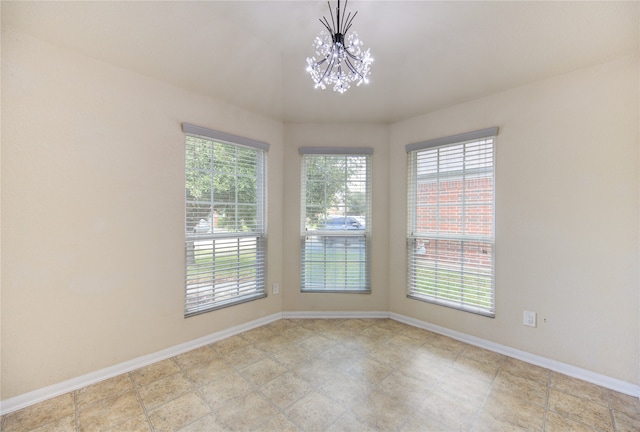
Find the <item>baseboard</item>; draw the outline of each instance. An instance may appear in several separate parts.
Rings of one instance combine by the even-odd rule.
[[[281,319],[308,319],[389,318],[419,328],[431,331],[473,345],[586,381],[625,394],[640,397],[640,386],[557,361],[523,351],[413,318],[392,312],[378,311],[348,311],[344,312],[322,311],[290,311],[274,314],[236,326],[147,355],[24,394],[0,402],[0,416],[87,386],[177,355]]]
[[[5,400],[0,401],[0,415],[4,415],[46,400],[87,386],[137,369],[146,366],[203,346],[278,320],[282,318],[282,313],[278,313],[213,333],[209,335],[183,343],[146,355],[68,380]]]
[[[640,397],[640,386],[568,364],[533,354],[473,336],[433,324],[391,312],[388,318],[416,327],[431,331],[476,346],[514,358],[535,365],[610,389],[618,392],[637,397]]]
[[[387,311],[290,311],[281,313],[284,319],[351,319],[362,318],[360,319],[369,318],[389,318],[391,314]]]

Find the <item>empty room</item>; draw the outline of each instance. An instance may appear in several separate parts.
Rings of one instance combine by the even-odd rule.
[[[0,296],[0,431],[416,431],[640,431],[640,1],[260,1],[1,1]]]

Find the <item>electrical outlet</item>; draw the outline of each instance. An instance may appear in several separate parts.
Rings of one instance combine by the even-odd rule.
[[[279,284],[277,283],[273,283],[272,286],[272,294],[276,295],[279,294]]]
[[[536,327],[536,313],[534,312],[528,311],[524,311],[523,318],[523,324],[526,326],[532,327]]]

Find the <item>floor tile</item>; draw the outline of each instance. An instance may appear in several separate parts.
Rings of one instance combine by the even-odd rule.
[[[239,374],[255,385],[258,386],[262,385],[272,380],[286,372],[287,368],[271,358],[264,358],[238,371]]]
[[[273,335],[273,331],[269,327],[261,326],[248,331],[244,332],[239,335],[250,343],[254,343],[261,340]]]
[[[364,380],[349,375],[342,371],[338,371],[321,386],[318,391],[341,405],[345,407],[351,407],[358,403],[372,391],[375,387],[370,383]]]
[[[636,432],[640,431],[640,417],[631,417],[624,413],[617,411],[613,412],[616,430],[618,432]]]
[[[451,374],[457,374],[469,377],[475,380],[483,381],[489,384],[494,380],[499,370],[500,365],[497,364],[479,361],[466,357],[460,356],[452,365]]]
[[[210,344],[209,346],[215,354],[221,356],[225,356],[238,349],[245,347],[250,346],[250,342],[243,338],[239,335],[235,335],[230,337],[214,343]]]
[[[498,353],[474,346],[469,345],[461,352],[460,357],[470,359],[476,362],[484,363],[494,365],[497,367],[501,365],[505,358],[503,355]]]
[[[599,430],[613,430],[610,410],[606,407],[576,396],[561,392],[556,389],[551,389],[549,395],[548,410],[559,415],[595,428]]]
[[[542,406],[546,406],[547,398],[548,384],[538,381],[534,381],[521,376],[501,371],[495,379],[493,385],[493,390],[508,393],[511,398],[524,400]]]
[[[76,432],[76,426],[75,415],[74,414],[64,417],[47,424],[32,430],[32,432]],[[0,429],[1,430],[5,429]]]
[[[271,417],[278,415],[279,411],[263,396],[257,392],[253,391],[243,396],[234,399],[230,402],[218,409],[218,419],[228,428],[235,430],[253,430],[266,421]]]
[[[596,430],[584,424],[576,422],[568,418],[564,417],[552,412],[547,413],[544,430],[546,432],[565,432],[569,431],[574,432],[595,432]]]
[[[418,339],[411,337],[403,332],[403,333],[396,334],[387,341],[387,345],[392,348],[406,353],[407,358],[418,349],[424,345],[424,342]]]
[[[551,373],[550,387],[558,390],[607,407],[608,405],[608,394],[607,389],[578,379],[554,372]]]
[[[609,390],[609,398],[612,410],[624,413],[629,416],[635,418],[640,418],[640,398],[624,394],[611,390]]]
[[[366,354],[361,351],[354,350],[339,343],[333,345],[316,357],[321,360],[338,368],[343,371],[347,371],[365,358]]]
[[[548,383],[550,375],[550,370],[537,366],[512,358],[506,357],[501,368],[501,373],[509,373],[515,375],[534,381],[540,382],[546,384]]]
[[[105,432],[120,432],[124,431],[129,432],[151,432],[151,427],[147,418],[145,415],[140,415],[130,419],[116,425],[106,430]]]
[[[134,391],[132,391],[111,399],[104,399],[87,406],[78,411],[78,428],[80,432],[90,432],[108,429],[124,422],[125,421],[143,414],[143,409]]]
[[[336,343],[335,340],[330,339],[321,335],[314,335],[298,343],[299,346],[314,355],[324,351]]]
[[[432,387],[425,386],[423,381],[417,379],[403,374],[399,372],[395,372],[388,376],[377,386],[377,390],[400,402],[415,408],[419,408],[425,400],[429,392]]]
[[[280,351],[273,353],[270,357],[287,367],[290,368],[300,363],[304,360],[312,358],[312,354],[295,344],[292,344]]]
[[[252,345],[256,348],[267,353],[273,353],[281,351],[286,349],[293,344],[289,339],[281,335],[276,334],[255,342]]]
[[[21,410],[3,416],[3,432],[28,431],[66,417],[75,413],[74,402],[74,397],[72,393],[67,393]]]
[[[539,431],[542,429],[530,429],[526,427],[520,427],[503,418],[497,418],[486,412],[481,412],[471,428],[471,432],[522,432],[532,430]]]
[[[268,356],[265,352],[254,347],[249,345],[250,346],[245,346],[231,352],[224,356],[223,359],[233,368],[238,370],[246,367]]]
[[[521,399],[516,399],[512,398],[510,393],[496,391],[492,391],[485,402],[482,411],[483,414],[487,414],[498,424],[508,424],[521,430],[540,431],[543,427],[545,411],[544,407]]]
[[[221,355],[215,352],[210,346],[204,346],[197,349],[195,349],[179,355],[174,358],[176,362],[180,367],[184,368],[188,368],[196,364],[205,362]]]
[[[472,375],[451,370],[435,387],[438,390],[443,391],[455,396],[459,400],[467,405],[480,407],[483,402],[491,390],[491,382],[486,380],[484,377],[478,378]]]
[[[366,379],[369,383],[376,384],[380,383],[385,378],[393,372],[394,368],[388,365],[367,357],[365,357],[348,370],[347,373],[357,378]]]
[[[110,399],[117,396],[134,390],[133,383],[127,374],[123,374],[80,389],[76,393],[76,400],[80,408],[103,399]]]
[[[286,408],[296,402],[312,390],[312,385],[308,382],[290,372],[287,372],[268,382],[259,389],[273,404],[282,409]]]
[[[188,379],[197,387],[205,385],[229,375],[233,370],[223,359],[217,358],[201,363],[197,363],[184,371]]]
[[[166,359],[166,360],[158,362],[136,370],[131,373],[131,376],[137,385],[146,385],[152,382],[181,371],[173,359]]]
[[[197,420],[180,429],[179,428],[179,432],[225,432],[229,430],[226,427],[217,422],[217,418],[215,414],[209,414]]]
[[[234,399],[242,396],[254,390],[254,387],[244,378],[235,372],[234,372],[220,379],[200,388],[199,391],[207,403],[215,410]]]
[[[303,327],[298,326],[296,327],[292,327],[287,329],[279,334],[284,337],[291,342],[296,343],[300,342],[314,335],[316,333],[313,331]]]
[[[367,423],[360,420],[351,413],[346,413],[337,420],[326,429],[327,432],[377,432],[380,430],[372,426]]]
[[[455,431],[455,429],[442,423],[434,418],[426,416],[423,414],[418,412],[414,412],[401,427],[398,431],[403,432],[450,432]]]
[[[345,412],[345,408],[339,404],[325,396],[316,392],[311,392],[293,405],[284,412],[288,418],[302,429],[309,432],[318,431],[324,431]]]
[[[282,413],[272,417],[266,422],[254,428],[251,432],[302,432],[302,430],[295,424],[284,415]]]
[[[414,409],[383,392],[378,394],[370,394],[359,404],[352,409],[353,414],[362,422],[364,422],[380,430],[386,431],[391,430],[397,430],[408,418]]]
[[[407,353],[397,349],[388,345],[382,345],[374,350],[368,353],[368,357],[385,364],[387,364],[393,367],[403,363],[407,360]]]
[[[211,410],[198,394],[194,392],[190,392],[160,406],[153,410],[149,411],[149,418],[156,432],[173,431],[178,430],[210,414]]]
[[[139,387],[138,390],[140,396],[146,409],[150,410],[193,390],[191,382],[181,373],[177,373],[153,382],[151,384]]]
[[[460,399],[444,391],[432,390],[428,394],[419,411],[428,418],[436,419],[441,423],[453,430],[468,430],[472,425],[476,415],[479,410],[479,406],[471,406],[462,402]]]
[[[294,374],[309,382],[314,386],[321,386],[332,378],[340,369],[336,365],[328,364],[324,360],[311,358],[310,360],[304,360],[292,367],[291,370]]]

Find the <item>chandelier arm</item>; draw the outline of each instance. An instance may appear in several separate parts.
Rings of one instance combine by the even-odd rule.
[[[325,20],[323,23],[322,19],[319,20],[323,25],[329,32],[329,33],[333,33],[333,32],[327,20],[326,21],[326,17],[323,17],[324,21]]]
[[[355,67],[351,62],[349,58],[345,58],[345,63],[351,71],[353,73],[359,76],[361,80],[364,80],[365,78]]]
[[[345,5],[344,5],[342,21],[341,20],[340,27],[341,33],[346,34],[346,31],[344,30],[345,26],[344,27],[345,21],[345,19],[346,17],[348,22],[348,17],[346,12],[347,10],[348,4],[348,0],[345,0]],[[339,0],[338,1],[338,8],[339,6]]]
[[[333,13],[331,8],[330,3],[328,0],[327,2],[330,14],[332,26],[330,27],[335,28],[336,28],[336,25],[334,19]],[[339,9],[339,4],[338,7]],[[326,21],[326,18],[325,19]]]
[[[358,61],[356,62],[364,63],[364,60],[356,56],[350,52],[349,51],[349,50],[345,48],[345,50],[344,50],[348,56],[354,60]]]
[[[319,81],[316,82],[316,84],[319,84],[321,82],[322,82],[329,72],[329,71],[333,69],[335,56],[331,55],[330,54],[330,58],[331,58],[329,63],[325,69],[323,74]],[[323,61],[323,62],[326,61],[326,56],[324,60]],[[317,63],[318,66],[321,63]],[[335,46],[334,49],[335,51]]]
[[[347,23],[347,24],[344,31],[344,34],[347,34],[352,24],[354,19],[358,12],[357,10],[350,18],[350,20],[348,16]]]

